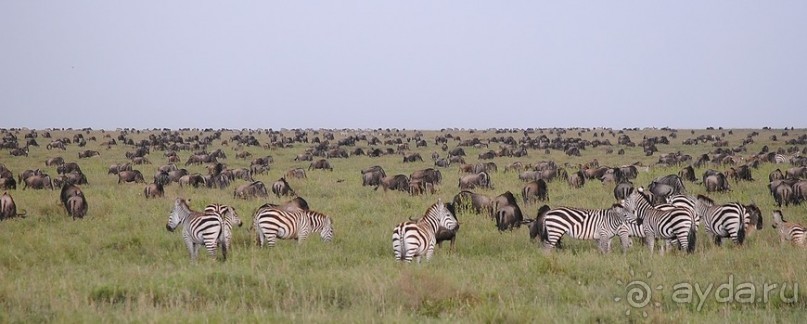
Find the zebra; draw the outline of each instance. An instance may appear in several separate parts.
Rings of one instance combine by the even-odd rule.
[[[294,209],[285,210],[280,207],[276,207],[269,205],[264,205],[255,212],[253,221],[253,225],[256,230],[256,244],[261,247],[265,246],[274,247],[278,238],[283,239],[296,239],[300,245],[311,233],[319,233],[322,240],[329,243],[333,238],[334,232],[332,221],[330,217],[322,213],[310,210]]]
[[[531,239],[540,235],[541,243],[544,249],[549,250],[560,246],[560,239],[566,234],[576,239],[597,240],[601,253],[610,253],[611,239],[615,236],[619,236],[622,244],[623,254],[633,244],[629,237],[629,229],[626,223],[627,215],[629,211],[620,204],[615,204],[607,209],[589,209],[566,207],[559,207],[551,210],[546,206],[540,207],[538,217],[532,226],[530,233]]]
[[[433,254],[436,241],[436,233],[440,230],[454,231],[460,226],[455,216],[440,198],[436,203],[430,206],[419,220],[412,220],[398,224],[393,230],[392,237],[392,245],[394,256],[396,261],[412,262],[414,259],[419,263],[424,256],[426,261],[430,260]]]
[[[644,189],[641,187],[624,200],[623,206],[630,211],[627,220],[642,226],[645,236],[645,243],[653,254],[656,238],[670,240],[680,248],[690,253],[694,252],[696,241],[696,229],[692,210],[678,207],[667,210],[661,210],[652,206],[644,195]],[[665,251],[665,247],[661,247],[660,251],[663,256]]]
[[[788,162],[790,159],[785,156],[785,155],[777,153],[777,154],[774,155],[773,162],[776,164],[782,164]]]
[[[807,229],[803,226],[799,224],[787,222],[783,217],[781,210],[774,210],[773,215],[774,220],[772,226],[772,227],[776,229],[780,237],[780,242],[785,243],[783,242],[789,241],[798,246],[807,247]]]
[[[186,201],[181,198],[177,198],[166,225],[167,230],[173,232],[178,226],[183,225],[183,238],[190,254],[191,260],[195,260],[198,253],[199,246],[204,245],[211,256],[215,258],[216,254],[216,249],[219,244],[222,232],[222,218],[218,213],[210,212],[198,212],[191,210]],[[227,254],[227,247],[225,244],[222,248],[223,259],[226,260]]]
[[[715,205],[714,201],[707,197],[702,195],[697,195],[695,203],[696,207],[695,211],[700,217],[704,219],[706,233],[711,237],[716,245],[720,246],[723,238],[731,238],[737,245],[742,245],[745,239],[747,223],[750,222],[750,217],[747,217],[748,212],[743,204],[737,203],[731,203],[720,205]]]
[[[241,227],[242,225],[242,221],[236,212],[234,208],[228,205],[220,204],[209,204],[204,208],[204,213],[215,213],[221,216],[223,221],[221,235],[219,239],[219,246],[222,246],[224,250],[230,251],[232,236],[232,227],[235,225]]]

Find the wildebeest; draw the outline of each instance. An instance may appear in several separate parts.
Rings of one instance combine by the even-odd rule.
[[[522,196],[526,207],[528,206],[533,202],[540,200],[542,201],[546,201],[549,199],[547,182],[542,179],[539,179],[528,182],[523,188],[522,191]]]
[[[480,194],[469,191],[462,191],[455,195],[452,201],[453,204],[456,209],[465,211],[469,209],[478,214],[483,213],[483,212],[488,216],[492,217],[492,199],[484,194]]]
[[[420,154],[418,153],[412,153],[408,155],[405,155],[403,158],[403,163],[412,162],[418,161],[423,162],[423,160]]]
[[[262,197],[268,197],[268,192],[263,182],[259,181],[254,181],[249,183],[241,185],[234,190],[234,198],[240,198],[244,199]]]
[[[514,196],[510,191],[507,191],[493,199],[494,205],[496,226],[499,231],[510,230],[521,226],[523,220],[523,216],[521,211]]]
[[[443,227],[439,227],[435,235],[437,245],[441,247],[442,241],[450,241],[449,250],[449,254],[454,250],[456,235],[458,231],[460,226],[459,221],[456,228],[452,229],[447,229]],[[453,203],[445,203],[446,208],[450,213],[456,217],[455,208]]]
[[[88,208],[87,202],[83,192],[78,186],[72,185],[63,185],[61,192],[60,197],[69,216],[71,216],[74,220],[77,218],[82,218],[86,215]]]
[[[410,181],[420,180],[424,183],[435,185],[440,184],[442,180],[442,175],[440,171],[432,168],[426,168],[428,169],[418,170],[414,171],[409,177]]]
[[[362,180],[362,186],[378,186],[383,178],[387,176],[384,170],[381,166],[376,165],[365,169],[361,170]]]
[[[30,176],[24,180],[24,184],[23,191],[27,188],[38,189],[53,189],[53,185],[50,176],[46,175],[34,175]]]
[[[389,176],[382,178],[380,183],[373,189],[376,190],[380,187],[382,187],[386,193],[387,190],[397,190],[405,192],[409,190],[409,181],[407,176],[402,174],[397,174],[399,175]]]
[[[777,168],[776,170],[772,171],[769,175],[769,181],[772,182],[775,180],[780,180],[785,178],[784,175],[781,170]]]
[[[179,178],[178,182],[182,187],[187,186],[191,186],[197,188],[200,186],[207,186],[207,179],[199,173],[193,173],[195,174],[184,175]]]
[[[285,177],[293,179],[303,179],[307,178],[305,170],[302,168],[295,168],[288,170],[285,175]]]
[[[16,190],[17,184],[17,183],[13,176],[9,177],[0,177],[0,189],[6,190],[9,189]]]
[[[620,201],[627,198],[633,191],[634,189],[634,185],[632,182],[628,181],[624,181],[617,184],[614,189],[614,196],[617,201]]]
[[[280,205],[271,203],[266,203],[258,209],[262,208],[271,207],[281,209],[287,211],[310,210],[309,205],[306,200],[301,197],[296,197]]]
[[[571,174],[569,177],[567,181],[569,185],[570,186],[574,188],[580,188],[584,186],[585,184],[585,179],[586,179],[583,171],[578,171],[576,172]]]
[[[0,220],[8,219],[14,217],[21,216],[19,217],[24,217],[26,213],[24,210],[23,213],[18,214],[17,211],[16,205],[11,195],[6,192],[5,191],[1,197],[0,195]]]
[[[80,167],[77,163],[73,162],[67,162],[57,167],[57,173],[59,174],[63,174],[72,172],[76,171],[81,172],[81,168]]]
[[[685,167],[679,171],[678,175],[681,179],[692,182],[695,182],[697,179],[695,175],[694,169],[691,165],[686,167]]]
[[[728,180],[727,182],[726,176],[722,173],[718,172],[717,174],[708,175],[708,176],[704,178],[703,182],[706,188],[707,192],[717,192],[728,191],[730,190]]]
[[[52,158],[48,158],[45,162],[45,166],[56,166],[60,165],[64,163],[64,159],[61,157],[54,157]]]
[[[295,196],[296,194],[290,186],[284,177],[281,178],[274,182],[272,186],[272,191],[278,198],[282,196]]]
[[[481,172],[476,174],[465,175],[460,178],[458,186],[461,190],[468,190],[476,188],[476,187],[483,188],[493,189],[490,179],[490,175],[486,172]]]
[[[144,189],[144,195],[147,199],[148,198],[164,197],[164,186],[163,184],[158,182],[153,182],[155,183],[148,184]]]
[[[113,164],[109,166],[107,175],[108,174],[116,174],[116,175],[121,171],[131,171],[132,169],[132,164],[129,162],[124,162],[126,163]]]
[[[125,171],[120,171],[118,174],[119,179],[118,180],[118,185],[122,182],[124,182],[145,183],[144,177],[140,171],[138,170],[129,170]]]
[[[79,159],[92,157],[95,156],[100,156],[100,152],[93,150],[86,150],[78,153],[78,157]]]
[[[330,163],[325,159],[320,159],[320,160],[310,163],[308,170],[317,169],[321,169],[326,170],[333,171],[333,169]]]

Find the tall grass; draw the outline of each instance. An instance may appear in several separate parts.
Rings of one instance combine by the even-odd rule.
[[[402,163],[400,155],[330,159],[335,171],[310,170],[306,180],[289,179],[290,185],[315,209],[334,217],[335,241],[326,244],[314,236],[303,242],[281,241],[275,248],[258,248],[250,228],[252,214],[265,200],[233,200],[232,191],[242,180],[223,190],[167,186],[165,199],[144,199],[142,184],[117,184],[117,176],[106,174],[108,165],[125,161],[124,153],[133,148],[121,145],[108,149],[92,141],[84,149],[70,144],[66,151],[45,150],[46,139],[39,138],[40,148],[33,147],[27,159],[0,154],[0,161],[16,173],[38,167],[55,176],[55,167],[44,167],[45,159],[58,155],[80,164],[91,184],[82,186],[90,206],[87,218],[72,222],[59,203],[57,190],[9,190],[28,217],[0,222],[0,322],[187,322],[216,321],[390,322],[439,321],[490,322],[623,322],[630,320],[661,322],[793,322],[804,319],[807,287],[799,287],[797,301],[772,295],[768,302],[720,303],[711,295],[698,310],[697,304],[675,302],[671,287],[680,282],[721,285],[731,276],[735,282],[805,284],[806,251],[782,244],[770,226],[770,212],[776,208],[766,188],[768,173],[780,166],[765,164],[753,172],[754,182],[732,183],[732,192],[709,195],[719,202],[736,201],[758,204],[765,216],[765,229],[752,233],[745,246],[714,246],[700,230],[695,254],[671,253],[666,256],[652,255],[638,242],[625,254],[600,255],[593,242],[564,239],[566,249],[545,253],[529,240],[525,227],[500,234],[486,215],[458,214],[462,223],[454,254],[439,248],[430,263],[400,264],[392,260],[391,231],[395,224],[420,215],[439,197],[448,202],[459,191],[457,166],[441,170],[445,178],[436,195],[412,197],[404,193],[376,191],[361,185],[359,170],[378,163],[391,175],[431,167],[431,162]],[[235,206],[245,225],[235,229],[232,252],[225,263],[201,255],[192,263],[179,233],[164,230],[174,197],[190,198],[194,210],[214,201]],[[559,152],[530,151],[527,158],[495,158],[500,171],[491,175],[496,189],[478,191],[493,196],[508,190],[519,194],[522,186],[515,173],[503,173],[505,165],[514,161],[531,162],[551,159],[575,171],[577,165],[597,158],[601,164],[615,166],[637,162],[652,166],[657,156],[645,157],[640,148],[625,148],[626,155],[606,155],[604,147],[584,149],[582,157],[568,157]],[[603,208],[614,202],[612,187],[596,181],[574,190],[562,182],[550,182],[550,205]],[[292,167],[309,165],[292,159],[308,145],[296,144],[292,148],[269,150],[253,147],[244,148],[256,156],[272,155],[275,161],[269,174],[255,176],[269,185]],[[649,305],[635,310],[626,303],[626,283],[639,279],[663,290],[653,291]],[[682,130],[670,145],[658,145],[662,153],[679,151],[696,156],[714,149],[710,145],[682,146],[684,138],[724,131],[696,130],[694,135]],[[765,143],[775,150],[782,142],[771,142],[768,137],[781,131],[758,130],[761,134],[744,155],[756,154]],[[160,151],[151,151],[152,165],[134,166],[150,180],[157,167],[167,162]],[[657,176],[678,172],[678,168],[655,167],[633,181],[644,186]],[[212,148],[222,147],[229,158],[225,162],[231,168],[248,167],[250,161],[235,159],[235,150],[218,142]],[[782,208],[788,220],[807,224],[803,205]],[[646,136],[670,135],[658,130],[627,131],[636,143]],[[734,147],[752,130],[736,130],[726,137]],[[454,132],[463,138],[500,136],[491,132]],[[77,160],[78,151],[97,148],[102,156]],[[426,158],[434,151],[445,154],[429,140],[429,148],[411,148]],[[468,163],[477,162],[476,155],[488,149],[466,148]],[[706,193],[702,186],[686,182],[689,192]],[[540,205],[521,206],[531,219]],[[54,137],[72,136],[73,131],[51,131]],[[191,172],[207,173],[203,166],[189,166]],[[148,137],[145,132],[129,135],[136,141]],[[256,135],[262,144],[268,142],[267,134]],[[430,140],[440,132],[424,132]],[[578,135],[592,140],[591,131]],[[180,152],[183,163],[191,152]],[[792,138],[804,131],[789,131]],[[286,201],[272,196],[268,202]],[[226,131],[223,140],[235,133]],[[578,136],[572,131],[563,136]]]

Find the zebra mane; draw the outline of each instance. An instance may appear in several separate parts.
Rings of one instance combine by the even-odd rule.
[[[177,213],[180,218],[180,219],[184,219],[190,215],[197,212],[190,209],[185,199],[181,198],[177,198],[175,202],[174,213]]]

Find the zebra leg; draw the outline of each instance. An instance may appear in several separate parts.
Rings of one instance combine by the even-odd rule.
[[[720,245],[721,247],[722,239],[719,235],[718,235],[714,235],[713,238],[715,245],[719,247]]]
[[[435,244],[434,242],[430,242],[425,252],[425,257],[426,261],[430,261],[430,260],[432,257],[434,252]]]
[[[627,253],[627,250],[631,247],[633,242],[632,241],[627,233],[625,233],[620,235],[620,239],[622,247],[622,252],[623,254]]]
[[[645,245],[649,248],[651,255],[652,256],[654,252],[655,238],[653,233],[646,233],[645,236]]]

